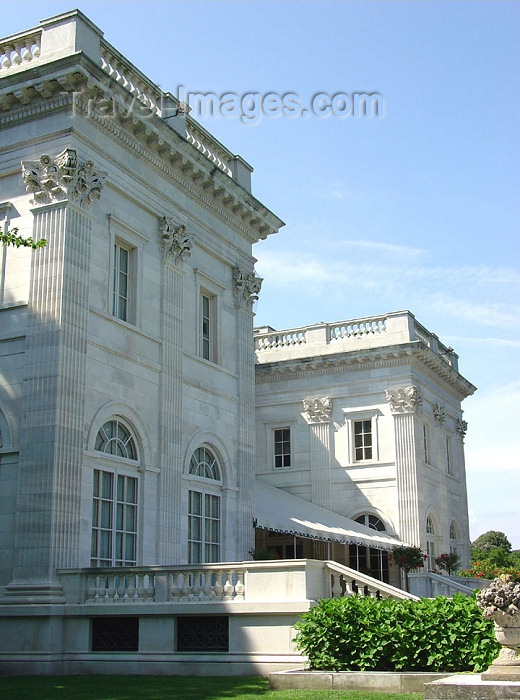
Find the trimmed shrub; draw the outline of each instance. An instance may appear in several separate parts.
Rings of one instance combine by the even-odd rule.
[[[368,597],[354,596],[322,600],[296,623],[297,632],[296,641],[298,647],[308,658],[311,669],[330,670],[458,672],[466,671],[481,672],[489,666],[497,655],[500,647],[494,636],[493,623],[483,618],[474,598],[458,594],[452,599],[441,597],[416,601],[387,599],[379,600]]]

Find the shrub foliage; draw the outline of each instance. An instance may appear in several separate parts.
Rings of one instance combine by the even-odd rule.
[[[322,600],[297,622],[297,647],[307,655],[311,669],[341,670],[458,672],[467,671],[481,672],[489,666],[497,655],[500,647],[494,636],[492,622],[483,618],[474,597],[469,598],[459,594],[452,599],[441,597],[417,601],[385,599],[379,600],[368,597],[354,596]]]

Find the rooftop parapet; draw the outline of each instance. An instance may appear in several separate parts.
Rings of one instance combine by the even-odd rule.
[[[438,338],[419,323],[408,310],[381,315],[332,323],[320,323],[299,328],[279,331],[266,327],[255,329],[255,345],[257,360],[259,364],[317,356],[341,353],[396,345],[418,341],[426,346],[452,368],[458,372],[458,355],[450,348],[441,343]]]
[[[95,63],[112,79],[122,87],[146,109],[164,120],[166,124],[179,133],[221,171],[230,177],[247,191],[251,193],[251,175],[253,168],[241,157],[232,153],[189,115],[189,107],[182,103],[171,93],[165,92],[145,75],[103,38],[103,32],[79,10],[73,10],[41,21],[39,26],[0,40],[0,79],[32,68],[36,65],[43,65],[81,52]]]

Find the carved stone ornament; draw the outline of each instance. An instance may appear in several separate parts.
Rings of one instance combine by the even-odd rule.
[[[242,304],[251,307],[258,299],[263,279],[259,277],[253,272],[248,272],[237,266],[233,268],[233,276],[235,300],[238,305]]]
[[[80,163],[75,149],[66,149],[55,157],[43,154],[37,161],[22,161],[22,174],[26,189],[34,195],[31,201],[34,205],[42,205],[67,200],[74,202],[83,207],[88,207],[94,199],[99,199],[107,173],[95,170],[92,160]]]
[[[328,396],[323,398],[318,398],[307,400],[303,400],[303,410],[310,423],[322,423],[329,422],[330,420],[332,408],[332,399]]]
[[[435,420],[438,424],[442,426],[446,420],[446,409],[438,403],[433,406],[433,415]]]
[[[186,232],[186,227],[183,223],[175,225],[173,218],[164,216],[160,221],[159,226],[159,232],[162,238],[162,243],[165,259],[172,259],[175,264],[180,264],[191,255],[191,251],[193,244],[191,239]]]
[[[467,421],[460,419],[457,422],[456,430],[458,434],[462,441],[464,441],[466,434],[468,425]]]
[[[390,389],[386,390],[386,397],[392,413],[396,414],[421,412],[422,406],[422,398],[417,387],[413,386],[405,388]]]

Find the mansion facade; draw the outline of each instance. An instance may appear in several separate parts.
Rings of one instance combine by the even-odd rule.
[[[0,41],[0,222],[3,228],[47,243],[40,249],[3,247],[0,287],[0,613],[12,626],[1,650],[27,632],[20,620],[32,606],[50,611],[70,604],[70,572],[159,571],[160,567],[245,562],[260,558],[332,560],[398,586],[398,573],[388,563],[388,553],[398,542],[420,546],[431,556],[454,548],[467,558],[469,543],[461,401],[475,390],[458,372],[456,354],[420,325],[409,312],[278,332],[268,327],[253,330],[253,306],[262,285],[254,270],[253,244],[277,232],[284,223],[251,194],[251,167],[207,132],[170,93],[163,92],[104,39],[102,32],[77,10],[42,21],[38,27]],[[81,588],[74,599],[78,627],[63,631],[64,639],[81,639]],[[51,620],[46,619],[41,639],[55,639]],[[220,593],[217,573],[208,585]]]

